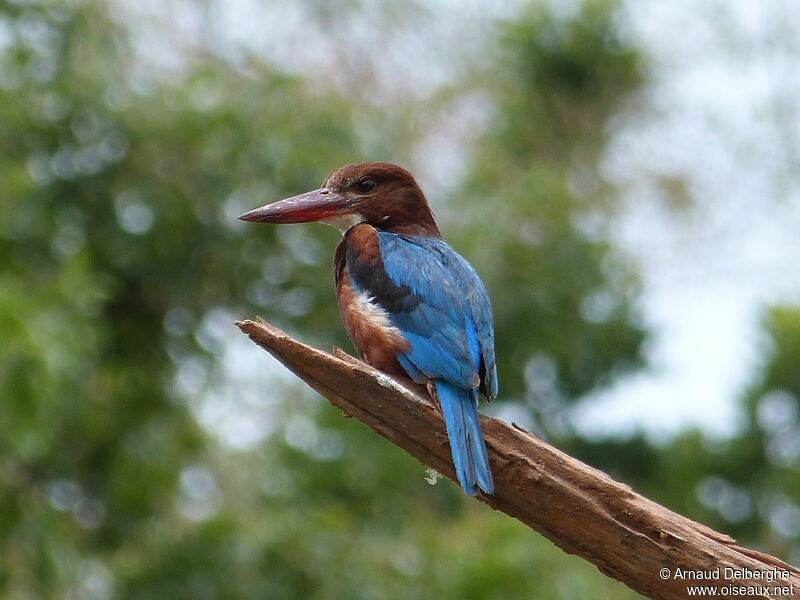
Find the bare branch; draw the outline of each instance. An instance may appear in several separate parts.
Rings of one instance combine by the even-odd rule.
[[[478,499],[530,526],[569,554],[576,554],[596,565],[600,571],[653,599],[675,600],[688,598],[687,586],[708,585],[718,591],[697,596],[746,596],[752,598],[785,598],[800,595],[800,571],[775,557],[739,546],[732,538],[682,516],[633,492],[631,488],[563,453],[520,428],[492,418],[481,417],[497,491],[491,496],[479,494]],[[375,431],[435,470],[455,480],[443,419],[435,405],[362,362],[338,351],[338,357],[309,347],[262,320],[236,322],[243,332],[346,414],[359,419]],[[711,579],[681,578],[678,573],[692,571]],[[731,586],[753,588],[746,592],[731,590]]]

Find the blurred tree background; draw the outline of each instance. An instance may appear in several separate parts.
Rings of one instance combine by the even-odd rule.
[[[525,423],[542,436],[673,508],[785,558],[796,558],[800,533],[798,378],[794,363],[800,352],[800,317],[795,307],[774,308],[765,319],[769,351],[763,375],[744,396],[746,422],[736,436],[720,443],[695,430],[657,446],[644,437],[585,439],[569,423],[572,404],[642,365],[646,332],[636,308],[639,285],[635,264],[614,244],[610,229],[620,210],[620,191],[601,176],[600,165],[614,115],[636,100],[647,79],[646,57],[620,32],[618,4],[602,0],[577,1],[569,12],[534,2],[492,17],[447,66],[448,77],[407,81],[364,56],[370,37],[383,34],[415,52],[414,35],[438,35],[425,4],[356,2],[339,12],[320,2],[275,3],[278,20],[298,42],[282,51],[291,58],[314,52],[328,61],[314,74],[243,48],[227,53],[214,48],[214,3],[164,3],[166,23],[194,22],[194,46],[185,49],[122,2],[14,0],[0,3],[0,558],[0,595],[9,598],[624,598],[636,595],[512,520],[468,499],[451,483],[426,484],[424,467],[301,387],[233,328],[233,320],[258,314],[317,346],[347,345],[335,306],[330,263],[338,232],[316,225],[277,228],[242,224],[235,217],[249,208],[318,186],[330,169],[358,160],[396,160],[420,175],[448,240],[474,264],[489,288],[496,311],[501,397],[489,410]],[[254,25],[268,46],[272,31]]]

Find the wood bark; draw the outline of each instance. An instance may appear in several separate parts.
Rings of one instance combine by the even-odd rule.
[[[482,415],[482,423],[497,491],[492,495],[478,494],[477,499],[515,518],[541,534],[567,553],[575,554],[596,565],[600,571],[652,599],[675,600],[690,597],[688,586],[707,586],[717,591],[693,594],[697,597],[800,598],[800,573],[796,568],[772,556],[737,545],[733,539],[672,511],[634,492],[630,487],[552,447],[520,427]],[[239,329],[347,415],[358,419],[426,465],[455,480],[443,418],[430,400],[413,392],[369,366],[337,349],[335,356],[303,344],[260,319],[237,322]]]

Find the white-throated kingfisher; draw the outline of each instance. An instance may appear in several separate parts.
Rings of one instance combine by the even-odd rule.
[[[342,319],[349,335],[363,360],[385,373],[426,387],[443,412],[457,477],[466,494],[475,495],[479,488],[489,495],[494,491],[493,480],[477,410],[478,394],[489,400],[498,394],[491,304],[484,286],[468,262],[443,241],[426,198],[409,171],[389,163],[371,162],[347,165],[331,172],[319,189],[263,206],[240,216],[241,220],[274,224],[321,222],[338,227],[344,235],[335,252],[335,285]]]

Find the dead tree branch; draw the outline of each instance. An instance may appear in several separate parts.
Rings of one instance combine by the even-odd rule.
[[[688,598],[687,586],[706,585],[718,590],[701,596],[768,598],[788,598],[800,594],[800,571],[774,557],[737,545],[733,539],[658,505],[599,471],[555,449],[524,430],[495,419],[481,417],[497,491],[493,496],[479,495],[478,499],[528,525],[566,552],[576,554],[596,565],[600,571],[652,599],[675,600]],[[356,418],[427,465],[453,479],[454,475],[443,420],[434,405],[372,368],[340,351],[334,356],[307,346],[262,320],[236,322],[243,332],[346,414]],[[692,570],[704,579],[677,576]]]

